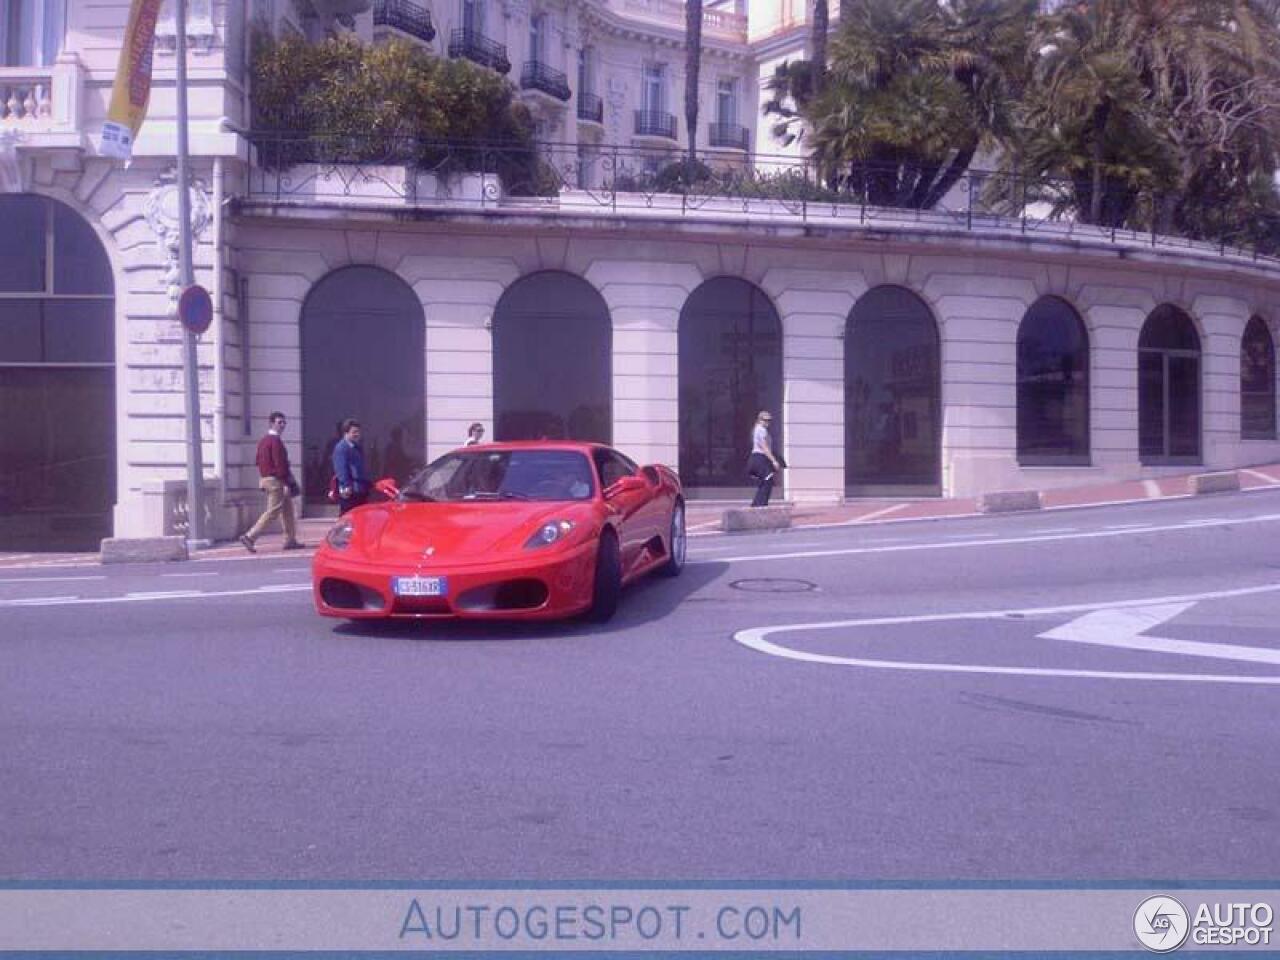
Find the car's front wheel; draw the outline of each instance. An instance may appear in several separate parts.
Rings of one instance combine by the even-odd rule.
[[[659,569],[661,574],[668,577],[677,577],[682,571],[685,564],[687,548],[687,538],[686,521],[684,505],[682,501],[677,501],[673,507],[667,544],[668,554],[666,562]]]
[[[593,588],[592,604],[588,612],[589,618],[596,622],[605,622],[612,618],[617,608],[621,594],[622,578],[620,547],[616,534],[609,527],[601,534],[596,563]]]

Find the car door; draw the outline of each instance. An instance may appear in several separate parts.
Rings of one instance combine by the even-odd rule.
[[[619,520],[617,525],[624,573],[629,573],[636,563],[641,549],[648,538],[646,531],[647,506],[652,495],[647,483],[623,490],[617,487],[618,481],[637,476],[635,466],[614,451],[600,448],[593,453],[607,509]]]

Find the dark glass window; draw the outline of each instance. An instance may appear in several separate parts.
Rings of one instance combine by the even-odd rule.
[[[845,484],[849,495],[932,494],[941,493],[941,395],[939,341],[936,325],[927,305],[908,289],[885,285],[868,291],[853,308],[847,324],[844,346],[845,392]]]
[[[1079,316],[1070,305],[1057,297],[1044,297],[1031,306],[1019,327],[1017,342],[1017,441],[1019,462],[1026,464],[1085,464],[1089,462],[1089,358],[1087,332]]]
[[[113,286],[110,265],[91,226],[72,210],[62,206],[54,206],[54,292],[60,294],[111,294]]]
[[[403,483],[422,466],[425,458],[425,321],[420,301],[411,288],[396,275],[372,266],[351,266],[333,272],[314,285],[303,306],[301,327],[304,485],[307,504],[325,504],[333,449],[340,437],[340,422],[350,416],[360,421],[366,468],[374,480],[389,476]]]
[[[0,293],[33,293],[46,291],[47,230],[50,201],[40,196],[16,194],[0,197],[0,223],[4,224],[0,232]]]
[[[770,435],[775,450],[782,450],[782,332],[779,317],[768,297],[756,286],[738,278],[722,277],[706,281],[691,294],[682,310],[679,323],[679,470],[686,487],[747,487],[746,465],[751,449],[751,433],[758,412],[765,408],[775,415]]]
[[[1241,437],[1249,439],[1276,439],[1276,372],[1274,344],[1264,321],[1255,315],[1248,323],[1241,342]]]
[[[79,216],[58,202],[34,195],[0,195],[0,292],[26,294],[15,298],[0,298],[0,417],[7,425],[0,437],[0,549],[43,550],[91,550],[112,533],[112,511],[116,501],[114,319],[110,266],[104,250]],[[79,259],[77,269],[103,281],[94,288],[95,298],[66,297],[49,292],[47,278],[49,256],[69,255],[68,243]],[[67,225],[60,235],[54,228],[55,221]],[[93,243],[82,243],[74,237],[87,235]]]
[[[607,450],[596,450],[594,456],[602,488],[607,488],[611,486],[621,478],[634,475],[636,471],[636,465],[615,452]]]
[[[1149,316],[1140,334],[1138,365],[1138,397],[1139,455],[1144,463],[1194,463],[1200,460],[1200,358],[1199,337],[1191,320],[1184,312],[1170,305],[1161,305]]]
[[[495,310],[492,327],[495,439],[499,441],[534,439],[565,439],[610,442],[612,430],[612,331],[608,308],[600,294],[584,280],[567,272],[547,271],[521,278],[504,293]]]

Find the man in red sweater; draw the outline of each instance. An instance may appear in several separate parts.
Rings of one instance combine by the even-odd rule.
[[[285,537],[284,550],[302,549],[304,545],[297,538],[292,499],[298,492],[298,485],[292,474],[287,450],[281,438],[287,422],[283,413],[278,411],[270,413],[268,433],[258,442],[256,462],[260,476],[260,487],[267,495],[267,507],[250,530],[238,539],[250,553],[256,552],[256,540],[266,528],[278,515],[281,519]]]

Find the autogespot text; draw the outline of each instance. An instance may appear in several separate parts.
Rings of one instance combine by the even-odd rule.
[[[445,942],[477,947],[516,942],[562,942],[581,941],[607,943],[629,942],[696,943],[799,943],[803,929],[800,906],[741,903],[706,908],[683,904],[591,903],[501,904],[440,904],[414,897],[405,911],[399,932],[400,941]]]

